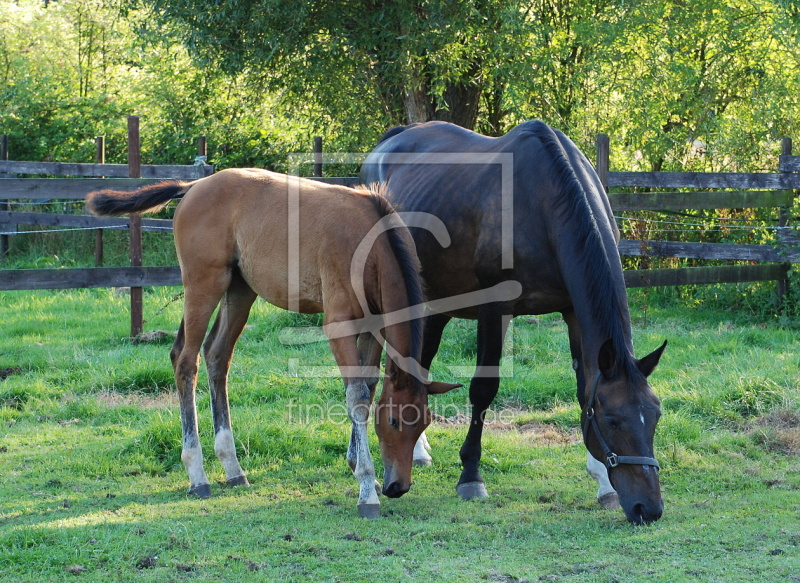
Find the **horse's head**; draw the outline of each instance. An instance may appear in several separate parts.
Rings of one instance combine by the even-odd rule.
[[[649,355],[634,362],[635,366],[621,371],[612,342],[608,341],[601,348],[598,361],[599,370],[594,378],[588,380],[588,397],[583,404],[582,423],[585,444],[590,453],[607,467],[610,481],[618,494],[620,503],[629,522],[636,524],[653,522],[661,517],[663,509],[659,478],[659,468],[654,456],[653,444],[655,429],[661,414],[659,401],[646,380],[658,363],[667,342]]]
[[[462,385],[434,382],[422,383],[415,376],[403,370],[387,358],[387,370],[384,380],[382,393],[375,410],[375,428],[379,439],[384,469],[383,495],[394,498],[400,497],[410,489],[414,447],[421,434],[430,423],[431,415],[428,406],[428,395],[445,393]]]

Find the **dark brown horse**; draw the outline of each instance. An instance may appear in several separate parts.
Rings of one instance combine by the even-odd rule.
[[[173,198],[184,196],[174,215],[174,235],[185,291],[183,318],[171,354],[180,401],[183,435],[182,458],[190,478],[190,492],[204,498],[212,493],[203,465],[196,415],[195,392],[201,345],[209,377],[215,434],[215,453],[225,469],[228,485],[249,484],[238,461],[229,416],[227,377],[234,348],[257,295],[276,306],[306,313],[324,312],[325,330],[345,384],[347,409],[353,425],[347,459],[360,485],[358,508],[363,516],[377,517],[379,509],[373,462],[368,448],[367,421],[376,384],[384,337],[388,356],[382,394],[375,413],[385,470],[384,493],[396,497],[410,489],[413,445],[431,419],[427,406],[428,393],[443,392],[459,385],[420,382],[414,372],[421,341],[421,322],[404,313],[422,302],[417,259],[407,230],[383,198],[369,193],[253,169],[226,170],[194,182],[164,182],[132,192],[98,191],[87,196],[87,206],[93,214],[110,215],[156,210]],[[219,305],[215,322],[207,335],[211,315]],[[384,321],[384,315],[401,316]]]
[[[523,123],[501,138],[489,138],[447,123],[433,122],[391,129],[364,162],[361,177],[365,183],[387,183],[390,201],[398,211],[424,213],[442,220],[453,242],[443,249],[426,229],[412,229],[427,290],[438,311],[427,320],[421,366],[427,370],[437,351],[445,325],[453,316],[478,319],[477,371],[470,385],[472,420],[461,453],[463,470],[456,489],[464,499],[487,496],[479,468],[484,415],[499,388],[498,366],[508,322],[512,316],[560,312],[567,324],[583,419],[584,439],[589,452],[605,465],[629,522],[640,523],[658,520],[663,510],[657,461],[653,457],[653,437],[660,414],[659,401],[645,380],[657,364],[665,346],[638,361],[634,356],[627,298],[617,245],[619,235],[606,194],[591,164],[568,137],[538,121]],[[516,281],[522,290],[513,298],[496,294],[468,307],[448,300],[476,290],[498,289],[500,283]]]

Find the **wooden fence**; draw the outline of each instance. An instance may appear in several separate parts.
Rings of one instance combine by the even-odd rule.
[[[96,287],[130,287],[131,305],[131,336],[138,336],[142,331],[143,322],[142,303],[142,288],[148,286],[181,284],[179,267],[142,267],[142,231],[150,229],[171,230],[172,220],[144,219],[136,213],[128,218],[103,218],[81,215],[42,213],[10,212],[6,206],[9,199],[40,201],[52,199],[83,199],[88,192],[104,188],[130,190],[164,179],[195,179],[210,175],[214,169],[205,163],[205,138],[199,139],[197,164],[188,166],[159,166],[141,165],[139,119],[136,115],[128,117],[128,164],[104,164],[104,140],[97,137],[97,162],[93,164],[8,161],[8,143],[4,135],[0,155],[0,174],[67,175],[81,178],[26,178],[0,177],[0,260],[5,260],[9,252],[9,238],[21,224],[96,229],[95,255],[96,265],[102,264],[102,231],[107,228],[122,228],[130,231],[130,267],[96,268],[0,270],[0,290],[61,289]]]
[[[646,287],[758,281],[778,281],[778,291],[781,296],[785,290],[787,274],[791,263],[800,263],[800,248],[796,232],[789,227],[789,211],[795,200],[794,190],[800,189],[800,156],[791,156],[792,144],[790,137],[783,139],[778,173],[609,172],[609,138],[601,133],[597,139],[597,171],[608,192],[613,212],[652,210],[657,211],[677,211],[711,209],[778,208],[777,241],[775,245],[755,245],[711,243],[689,243],[680,241],[622,240],[619,246],[621,255],[744,261],[759,264],[706,267],[690,267],[646,270],[625,270],[625,280],[628,287]],[[653,192],[617,193],[618,188],[665,189],[705,189],[701,192]]]
[[[622,239],[619,246],[621,255],[743,261],[749,264],[624,271],[627,287],[646,287],[758,281],[779,281],[779,293],[783,291],[790,263],[800,263],[800,246],[795,232],[789,228],[789,211],[794,201],[794,190],[800,189],[800,156],[791,156],[791,140],[785,138],[778,173],[683,173],[609,172],[609,139],[602,133],[597,138],[597,170],[615,213],[630,211],[679,211],[703,209],[779,208],[777,245],[756,245]],[[132,289],[132,336],[141,332],[141,287],[181,284],[179,267],[141,267],[141,230],[171,230],[171,221],[156,219],[101,218],[82,215],[12,212],[4,208],[4,200],[83,199],[88,192],[100,188],[133,189],[159,179],[170,178],[194,179],[210,174],[214,168],[204,164],[189,166],[143,166],[139,164],[138,117],[129,120],[129,164],[113,165],[100,163],[86,164],[7,162],[7,145],[0,160],[0,173],[64,175],[92,177],[88,180],[69,178],[0,178],[0,233],[14,232],[18,224],[83,228],[128,228],[131,232],[131,265],[127,267],[109,267],[23,270],[0,270],[0,290],[51,289],[124,286]],[[314,173],[318,178],[322,173],[321,140],[316,138]],[[358,183],[357,177],[323,178],[324,181],[350,185]],[[661,189],[704,189],[700,192],[662,192]],[[616,192],[631,188],[660,190],[656,192]],[[205,143],[200,141],[199,156],[205,156]],[[2,253],[8,253],[8,244],[4,242]]]

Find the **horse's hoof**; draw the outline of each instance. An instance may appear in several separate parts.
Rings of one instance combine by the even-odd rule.
[[[431,466],[432,464],[432,459],[430,458],[415,458],[413,461],[413,465],[417,467],[424,467]]]
[[[382,495],[382,487],[379,481],[375,480],[375,487],[376,493],[378,496]]]
[[[372,520],[380,518],[380,504],[358,504],[358,511],[360,517],[365,518]]]
[[[476,498],[488,498],[489,495],[483,482],[479,482],[470,482],[458,484],[456,488],[459,497],[466,501]]]
[[[245,475],[240,475],[242,476],[235,477],[227,480],[226,482],[227,486],[235,487],[236,486],[249,486],[250,484]]]
[[[608,492],[598,498],[598,502],[604,509],[611,510],[619,509],[622,506],[620,506],[618,494],[615,492]]]
[[[189,494],[197,497],[203,499],[209,498],[211,495],[211,488],[210,484],[203,484],[194,486],[189,489]]]

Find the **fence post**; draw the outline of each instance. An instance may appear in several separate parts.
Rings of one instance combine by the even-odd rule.
[[[610,143],[609,136],[604,133],[599,133],[596,138],[596,172],[607,194],[608,190],[609,155],[610,147]]]
[[[9,242],[9,235],[0,235],[0,262],[4,263],[7,259],[10,251]],[[8,161],[8,136],[4,134],[5,135],[0,136],[0,160],[4,161]],[[8,206],[7,201],[4,199],[0,201],[0,211],[8,211]]]
[[[130,178],[141,178],[141,158],[140,143],[139,116],[128,116],[128,174]],[[133,212],[130,216],[130,266],[139,268],[142,264],[142,230],[141,215]],[[131,287],[130,291],[131,307],[131,337],[138,337],[143,331],[142,287]]]
[[[95,234],[95,248],[94,252],[95,256],[95,267],[101,267],[103,263],[104,246],[103,235],[103,229],[96,229]],[[95,138],[96,148],[96,164],[105,164],[105,141],[104,136],[98,136]]]
[[[781,206],[779,213],[779,219],[778,244],[782,247],[786,244],[784,230],[788,225],[789,217],[789,208],[785,206]],[[789,279],[785,277],[777,282],[776,292],[778,297],[779,304],[782,305],[785,296],[788,291]],[[782,148],[781,154],[787,156],[792,155],[792,139],[788,137],[784,137],[781,144]]]
[[[197,140],[197,155],[199,159],[205,162],[207,161],[207,143],[206,136],[199,136]]]
[[[315,177],[322,177],[322,136],[316,136],[313,140],[314,162],[314,168],[313,172]]]

